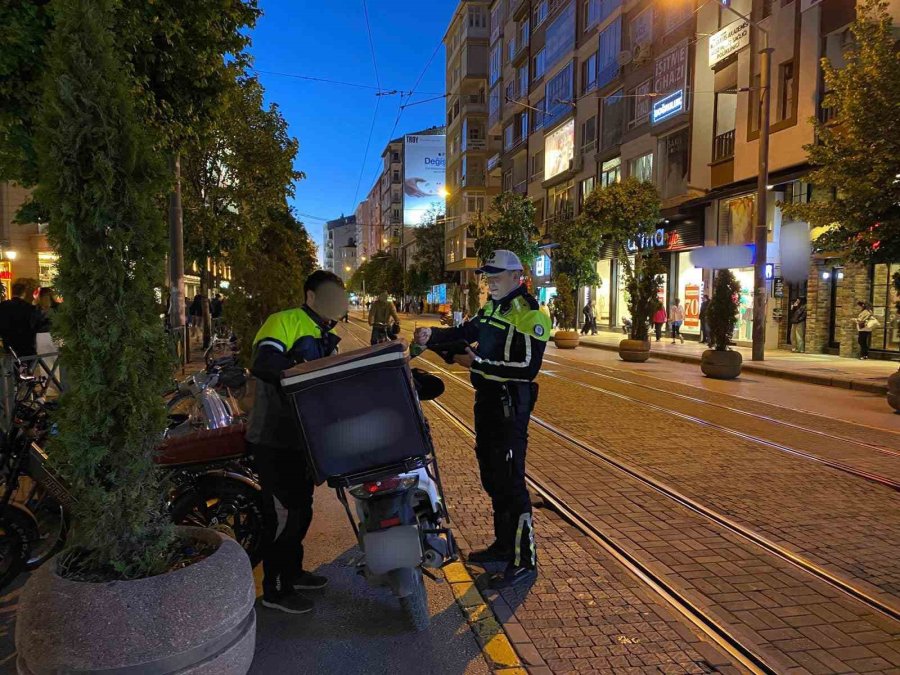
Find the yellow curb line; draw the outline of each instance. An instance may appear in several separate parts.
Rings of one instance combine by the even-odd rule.
[[[461,562],[453,562],[442,569],[459,606],[482,648],[483,655],[493,671],[505,675],[526,675],[526,671],[508,638],[481,593],[477,588],[469,572]]]

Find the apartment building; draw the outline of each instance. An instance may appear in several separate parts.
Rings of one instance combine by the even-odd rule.
[[[324,268],[333,272],[342,278],[346,283],[357,268],[357,244],[356,240],[357,226],[355,215],[347,216],[343,215],[339,218],[326,222],[324,228]]]
[[[359,203],[355,213],[356,223],[356,256],[360,265],[373,254],[388,247],[389,240],[385,233],[382,220],[381,197],[381,184],[379,179],[363,201]]]
[[[446,226],[445,261],[447,270],[459,273],[460,283],[464,285],[473,277],[479,262],[474,250],[475,220],[490,205],[490,201],[500,190],[500,178],[487,172],[487,159],[500,149],[500,135],[488,135],[488,95],[489,17],[490,2],[486,0],[464,0],[458,4],[444,39],[446,54],[447,125],[446,132]]]
[[[809,226],[785,221],[777,202],[817,198],[815,188],[803,179],[809,171],[804,145],[815,141],[811,117],[823,114],[820,58],[825,55],[838,62],[855,6],[852,0],[736,0],[728,4],[688,0],[494,0],[490,10],[488,133],[502,136],[502,148],[488,159],[488,172],[501,180],[502,189],[527,194],[534,202],[545,244],[551,244],[553,229],[574,219],[591,190],[631,176],[655,182],[661,194],[664,219],[648,245],[658,250],[667,269],[661,299],[666,304],[678,297],[686,307],[685,335],[699,334],[699,303],[710,288],[714,272],[694,266],[690,251],[708,244],[752,244],[760,128],[760,52],[767,37],[772,56],[770,148],[767,211],[770,232],[768,252],[767,348],[786,347],[790,330],[787,307],[795,296],[809,296],[808,348],[813,351],[852,352],[852,321],[848,321],[854,298],[871,299],[883,317],[881,334],[873,336],[873,347],[900,351],[900,329],[888,281],[900,264],[857,271],[837,258],[812,258],[808,283],[786,285],[780,275],[781,232]],[[617,331],[627,314],[622,265],[609,250],[597,262],[600,284],[580,291],[578,303],[593,302],[598,324]],[[753,267],[732,269],[742,284],[736,341],[748,344],[752,335]],[[553,295],[552,256],[544,255],[534,262],[536,292],[543,301]],[[751,19],[744,23],[731,9]]]

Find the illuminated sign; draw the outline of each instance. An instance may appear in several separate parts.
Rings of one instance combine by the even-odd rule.
[[[767,263],[765,266],[765,280],[772,280],[774,277],[774,263]]]
[[[544,179],[547,180],[569,169],[574,156],[575,126],[574,120],[570,119],[545,137],[545,154]]]
[[[544,266],[544,256],[538,256],[535,260],[534,270],[535,276],[541,277],[545,275]]]
[[[651,120],[654,124],[676,115],[684,111],[685,107],[684,89],[672,93],[659,99],[654,102],[651,113]]]
[[[710,67],[714,67],[720,62],[749,45],[750,39],[749,23],[743,19],[738,19],[709,37],[709,59]]]
[[[433,207],[441,212],[444,202],[444,192],[446,157],[444,135],[406,135],[404,143],[403,224],[413,226],[420,225],[427,212]]]

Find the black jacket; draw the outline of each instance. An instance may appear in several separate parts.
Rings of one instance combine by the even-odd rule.
[[[50,325],[49,317],[38,307],[27,302],[20,298],[14,298],[0,303],[0,336],[3,340],[5,352],[14,350],[18,356],[32,356],[37,353],[36,344],[36,335],[40,332],[48,332]]]
[[[805,322],[807,318],[807,307],[804,303],[804,305],[800,305],[794,308],[792,313],[791,322],[795,324]]]

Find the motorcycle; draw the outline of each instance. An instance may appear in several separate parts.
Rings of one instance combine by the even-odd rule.
[[[282,382],[294,402],[301,428],[310,443],[311,458],[317,474],[335,489],[348,517],[362,553],[357,570],[371,585],[389,587],[397,598],[411,625],[417,631],[426,630],[430,621],[424,576],[435,579],[433,571],[458,558],[430,433],[419,402],[439,397],[444,389],[440,379],[422,370],[409,370],[402,343],[379,346],[308,364],[287,372]],[[391,461],[372,467],[366,466],[360,456],[345,453],[341,460],[334,460],[334,447],[326,440],[335,428],[350,429],[355,423],[332,420],[323,425],[309,409],[307,396],[318,398],[321,405],[331,408],[329,399],[342,400],[349,388],[357,391],[379,385],[380,404],[369,411],[335,410],[336,415],[389,415],[397,410],[410,410],[406,406],[409,381],[413,383],[412,392],[414,419],[396,418],[398,438],[403,439],[402,447],[390,446],[387,450],[376,441],[362,455],[392,457]],[[322,466],[334,461],[351,463],[356,470],[332,473]],[[401,404],[392,412],[389,401],[394,395]],[[328,382],[330,372],[342,373]],[[406,375],[396,377],[401,366]]]

